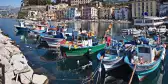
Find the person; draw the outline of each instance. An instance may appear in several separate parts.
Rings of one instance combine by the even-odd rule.
[[[107,46],[110,46],[111,44],[111,36],[108,35],[107,38]]]

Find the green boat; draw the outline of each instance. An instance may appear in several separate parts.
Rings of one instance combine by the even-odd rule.
[[[67,45],[61,45],[61,47],[60,48],[63,56],[71,57],[84,56],[89,50],[89,54],[93,54],[105,48],[106,44],[98,44],[93,46],[87,47],[81,47],[75,48],[74,46],[70,47]]]

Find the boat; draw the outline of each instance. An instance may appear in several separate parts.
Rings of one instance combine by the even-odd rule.
[[[132,35],[136,37],[141,36],[142,30],[134,28],[130,28],[128,29],[122,29],[121,32],[123,35]]]
[[[54,31],[50,33],[54,33],[56,34],[47,34],[50,32],[46,33],[41,33],[40,36],[40,41],[43,42],[45,41],[49,47],[50,48],[56,48],[60,46],[60,42],[64,40],[64,37],[62,33],[60,32],[59,34],[58,32],[56,33],[56,31]]]
[[[99,61],[102,55],[103,56],[102,63],[105,69],[105,71],[109,71],[114,69],[124,64],[124,63],[123,59],[125,55],[125,49],[121,48],[124,46],[119,46],[118,47],[119,43],[115,43],[117,44],[113,44],[116,46],[111,46],[104,48],[106,49],[102,51],[97,54],[97,57]]]
[[[134,19],[134,25],[136,26],[140,26],[149,27],[147,29],[149,34],[150,34],[162,33],[160,34],[164,33],[162,34],[166,33],[166,29],[167,30],[165,25],[163,25],[164,23],[164,19],[166,19],[166,17],[161,17],[149,16],[145,16],[142,18],[138,19]]]
[[[76,36],[74,33],[73,37],[74,39],[70,41],[67,41],[63,44],[61,44],[60,48],[63,56],[70,57],[74,57],[83,56],[87,54],[89,51],[89,54],[93,54],[103,49],[105,49],[103,48],[107,45],[103,43],[99,43],[99,41],[96,36],[91,36],[89,39],[88,36],[84,34],[79,34],[81,35],[76,34]]]
[[[23,21],[21,21],[20,20],[19,25],[14,25],[17,30],[20,31],[30,31],[30,27],[26,26],[25,26]]]
[[[130,66],[133,71],[135,67],[135,74],[136,74],[138,79],[141,81],[149,74],[153,72],[158,69],[159,69],[159,67],[161,63],[161,61],[163,61],[165,57],[165,51],[166,53],[165,46],[164,44],[151,44],[154,42],[149,42],[149,44],[145,44],[135,45],[135,47],[133,51],[131,52],[133,53],[129,53],[124,59],[124,62]]]

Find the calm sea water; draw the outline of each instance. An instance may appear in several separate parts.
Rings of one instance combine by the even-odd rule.
[[[36,43],[33,39],[29,39],[26,37],[28,33],[19,32],[15,32],[15,30],[14,25],[18,24],[16,19],[2,19],[1,17],[0,22],[0,27],[5,33],[9,35],[9,37],[13,39],[12,40],[16,41],[17,44],[20,45],[20,48],[28,60],[28,63],[31,65],[35,72],[34,73],[42,74],[47,75],[50,80],[50,84],[81,84],[81,82],[85,77],[90,76],[91,72],[96,68],[97,64],[96,55],[92,56],[91,57],[93,62],[93,66],[83,70],[81,68],[82,65],[88,64],[88,59],[84,57],[72,58],[62,59],[58,59],[58,56],[51,51],[50,51],[43,49],[38,49],[36,48],[37,44]],[[168,79],[167,81],[168,75],[168,66],[167,55],[166,57],[165,68],[165,72],[164,74],[160,74],[161,70],[158,70],[146,77],[144,81],[140,82],[137,81],[137,79],[133,79],[133,84],[168,84]],[[99,37],[104,35],[104,31],[108,28],[109,23],[105,23],[87,22],[76,22],[74,23],[70,23],[69,22],[68,27],[74,28],[80,28],[88,30],[94,30],[97,35]],[[113,77],[111,81],[108,81],[108,84],[123,84],[124,82],[128,82],[129,78],[128,74],[132,73],[131,72],[131,71],[127,65],[124,65],[110,72],[109,75],[115,76],[115,80]],[[120,31],[122,28],[126,28],[130,27],[130,24],[120,24],[114,23],[116,24],[113,24],[112,34],[111,34],[115,39],[119,38],[121,34]],[[80,64],[76,64],[79,59]]]

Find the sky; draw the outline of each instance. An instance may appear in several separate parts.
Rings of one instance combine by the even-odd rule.
[[[21,0],[0,0],[1,2],[0,1],[0,6],[10,6],[8,5],[15,7],[20,7],[21,3]]]

